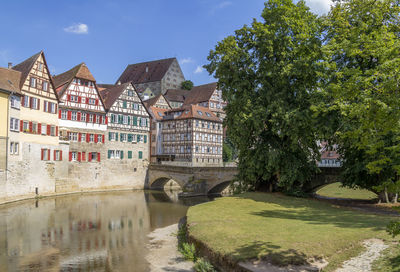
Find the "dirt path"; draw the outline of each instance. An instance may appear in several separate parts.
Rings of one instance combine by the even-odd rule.
[[[364,241],[364,245],[367,249],[365,252],[349,260],[344,262],[341,268],[337,269],[336,272],[366,272],[371,271],[371,266],[374,261],[380,257],[382,251],[388,247],[382,240],[376,239],[371,239]]]
[[[151,239],[148,247],[150,251],[148,255],[147,254],[146,259],[150,264],[150,272],[168,271],[181,272],[186,272],[193,271],[193,263],[184,260],[180,254],[177,249],[177,239],[176,234],[178,230],[178,223],[164,228],[157,229],[147,236]]]

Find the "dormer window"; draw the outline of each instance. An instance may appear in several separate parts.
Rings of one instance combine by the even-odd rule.
[[[203,115],[202,111],[198,111],[200,110],[197,111],[199,115]]]
[[[211,117],[211,115],[207,112],[205,112],[208,117]]]

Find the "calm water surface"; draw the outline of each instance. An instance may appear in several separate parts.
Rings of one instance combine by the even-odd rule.
[[[107,193],[72,195],[45,199],[28,201],[0,206],[0,271],[145,271],[149,270],[145,257],[148,252],[146,245],[150,242],[146,235],[155,229],[177,223],[186,213],[188,206],[206,201],[206,198],[178,200],[177,193],[151,192],[119,192],[117,193]]]

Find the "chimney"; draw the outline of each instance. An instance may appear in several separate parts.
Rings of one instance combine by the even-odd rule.
[[[12,62],[8,62],[8,69],[11,69],[12,67]]]
[[[121,85],[121,82],[120,79],[117,83],[117,85]]]
[[[146,73],[148,73],[148,66],[146,66]]]

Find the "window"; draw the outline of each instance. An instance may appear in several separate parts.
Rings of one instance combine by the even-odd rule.
[[[43,68],[43,64],[39,62],[38,63],[38,70],[41,71],[42,71]]]
[[[138,158],[141,159],[143,158],[143,153],[144,152],[140,151],[138,153]]]
[[[33,104],[30,105],[32,109],[38,109],[38,99],[36,98],[31,98],[31,103]]]
[[[18,155],[19,153],[19,143],[17,142],[10,142],[10,154],[14,155]]]
[[[144,118],[139,119],[141,120],[141,126],[143,127],[147,127],[147,120],[148,119]]]
[[[97,125],[98,123],[99,125],[100,121],[101,116],[99,115],[95,115]]]
[[[78,96],[72,95],[70,97],[70,101],[73,102],[78,102]]]
[[[78,140],[78,133],[76,132],[69,132],[68,135],[69,141],[72,141],[77,142]]]
[[[92,123],[93,123],[93,114],[89,114],[89,122]]]
[[[48,82],[47,81],[43,81],[42,88],[45,92],[46,91],[48,90]]]
[[[76,121],[77,119],[77,112],[73,111],[72,110],[71,116],[71,120]]]
[[[115,150],[108,150],[108,158],[111,159],[115,158]]]
[[[84,97],[81,98],[81,103],[86,104],[86,98]]]
[[[86,122],[86,118],[87,114],[85,113],[81,113],[81,120],[82,122]]]
[[[94,134],[89,134],[89,142],[94,142]]]
[[[56,136],[56,127],[55,126],[51,126],[50,129],[50,135],[52,136]]]
[[[128,90],[128,96],[131,97],[133,96],[133,91],[132,90]]]
[[[13,131],[19,131],[19,119],[14,118],[10,118],[10,130]]]
[[[102,135],[100,134],[98,135],[97,136],[97,141],[98,143],[102,143]]]
[[[124,115],[123,118],[123,124],[128,124],[128,116]]]
[[[41,149],[41,159],[42,161],[46,161],[50,160],[50,149]]]
[[[36,84],[37,82],[36,78],[32,77],[31,76],[30,83],[30,87],[36,88]]]
[[[25,107],[29,107],[30,97],[25,95],[23,98],[23,106]]]
[[[54,150],[54,160],[57,161],[61,161],[62,159],[62,151],[60,150]]]
[[[70,161],[77,161],[77,152],[70,152]]]
[[[47,131],[46,127],[47,129],[47,125],[44,123],[42,123],[41,126],[42,127],[41,132],[42,135],[46,135]]]
[[[25,132],[29,132],[29,122],[27,121],[23,121],[23,131]]]
[[[132,151],[128,151],[128,159],[132,159]]]
[[[126,142],[127,140],[127,134],[125,133],[121,133],[120,136],[121,139],[119,140],[122,142]]]
[[[32,133],[37,133],[38,129],[38,125],[35,121],[35,123],[32,122]]]
[[[211,115],[207,112],[205,112],[208,117],[211,117]]]
[[[121,151],[119,150],[115,150],[115,158],[121,158]]]
[[[93,99],[89,98],[89,104],[91,105],[95,105],[96,101],[95,103],[95,99]]]
[[[62,120],[66,120],[68,115],[68,114],[67,110],[62,110],[61,113],[61,118]]]
[[[96,152],[90,152],[89,155],[89,161],[97,161],[99,160],[98,153]]]
[[[133,108],[134,110],[138,110],[138,104],[134,103],[133,104]]]
[[[11,107],[13,108],[20,109],[21,102],[20,97],[12,95],[11,98]]]
[[[108,117],[104,116],[100,119],[102,119],[102,123],[101,121],[102,124],[106,124],[106,118]]]
[[[84,141],[86,141],[86,136],[87,138],[86,133],[81,133],[81,142]]]

